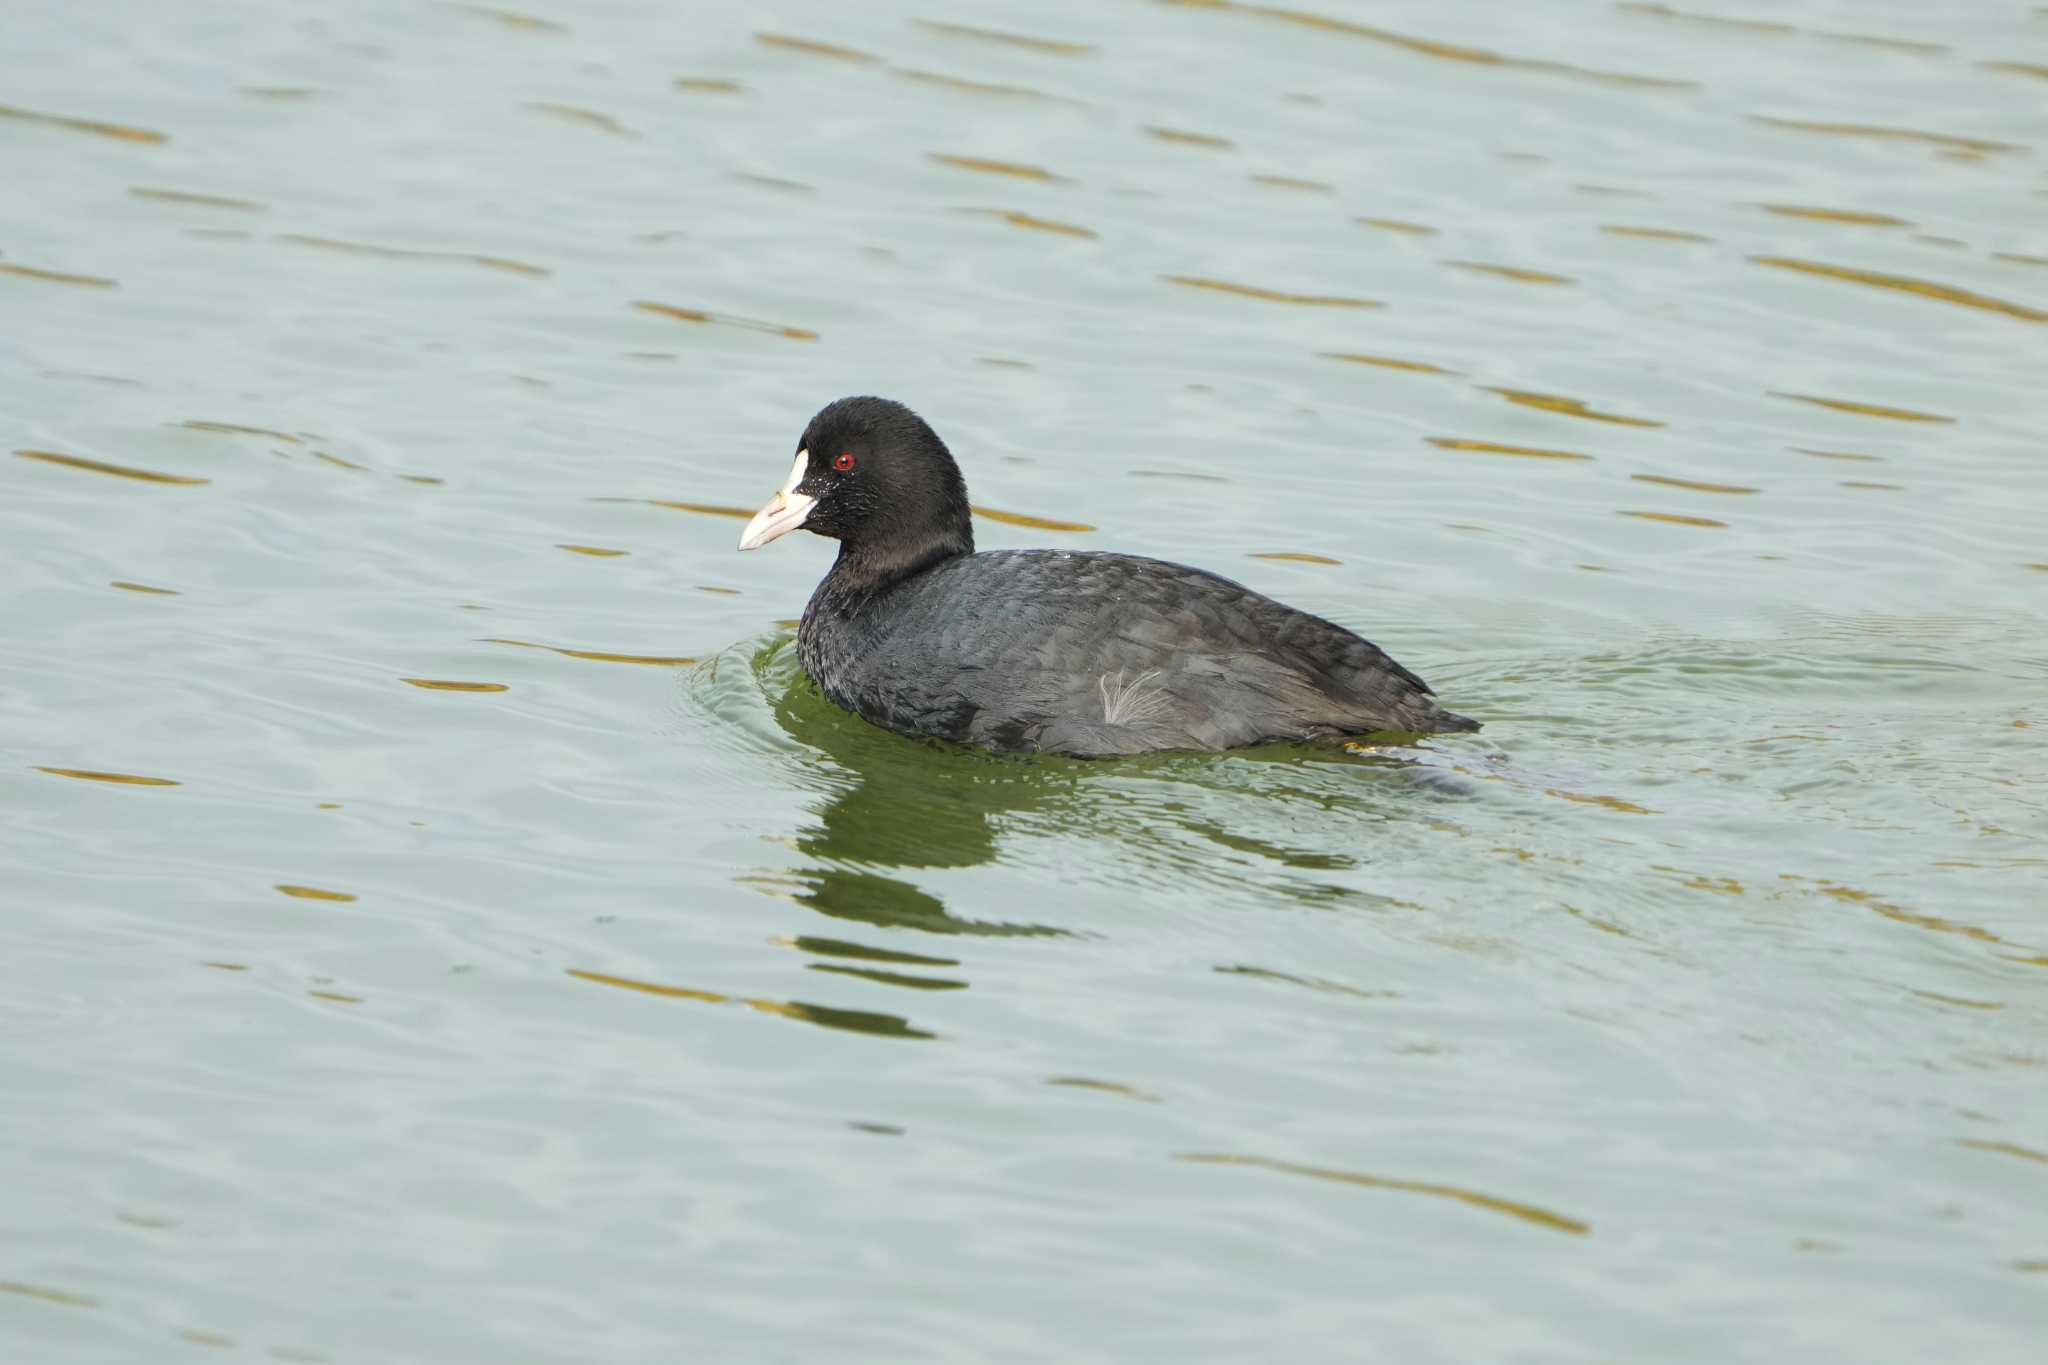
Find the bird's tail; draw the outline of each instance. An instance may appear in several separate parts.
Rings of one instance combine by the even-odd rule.
[[[1438,708],[1431,717],[1432,722],[1431,731],[1436,733],[1451,732],[1476,732],[1482,728],[1481,722],[1462,715]]]

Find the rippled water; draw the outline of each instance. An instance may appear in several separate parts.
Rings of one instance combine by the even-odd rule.
[[[0,530],[11,553],[0,704],[5,1240],[0,1325],[9,1360],[155,1361],[219,1350],[286,1361],[1039,1360],[2020,1361],[2048,1326],[2048,791],[2048,418],[2048,10],[2017,3],[1750,6],[1143,3],[721,7],[567,0],[530,13],[391,0],[281,6],[181,2],[13,9],[0,62]],[[887,736],[824,705],[797,672],[789,629],[830,551],[806,536],[740,559],[736,519],[772,491],[813,408],[863,390],[911,401],[961,453],[989,545],[1109,546],[1200,563],[1367,632],[1488,728],[1415,746],[1079,762],[992,760]]]

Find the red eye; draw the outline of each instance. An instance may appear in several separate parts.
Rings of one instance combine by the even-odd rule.
[[[855,464],[855,458],[851,452],[842,452],[834,458],[832,465],[834,469],[842,472],[851,470]]]

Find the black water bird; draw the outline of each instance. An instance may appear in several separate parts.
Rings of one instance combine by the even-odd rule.
[[[1443,709],[1425,682],[1358,634],[1203,570],[1130,554],[1041,549],[974,552],[969,501],[958,467],[937,434],[905,405],[874,397],[849,397],[821,409],[803,433],[787,483],[747,524],[738,548],[751,550],[799,528],[840,541],[840,552],[803,613],[797,638],[802,665],[831,701],[886,729],[997,750],[1100,756],[1167,750],[1219,750],[1279,741],[1330,740],[1377,732],[1477,731],[1478,722]]]

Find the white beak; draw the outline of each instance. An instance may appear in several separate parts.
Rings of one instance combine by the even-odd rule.
[[[797,488],[807,474],[808,452],[801,449],[796,456],[788,481],[761,510],[754,515],[742,532],[738,547],[742,552],[758,548],[803,525],[816,503],[815,497],[797,492]]]

